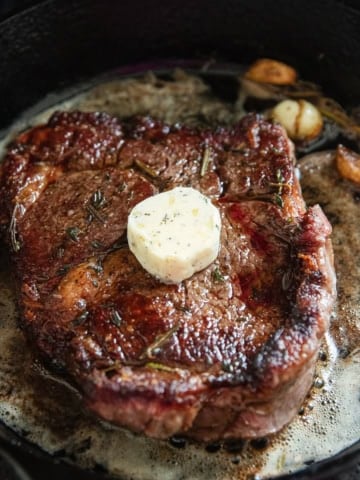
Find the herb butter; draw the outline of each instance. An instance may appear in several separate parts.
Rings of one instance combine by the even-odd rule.
[[[164,283],[179,283],[206,267],[215,260],[218,254],[220,242],[221,219],[218,209],[212,204],[211,200],[193,188],[183,187],[177,187],[171,190],[152,196],[136,205],[130,213],[128,220],[128,241],[130,249],[144,269]]]

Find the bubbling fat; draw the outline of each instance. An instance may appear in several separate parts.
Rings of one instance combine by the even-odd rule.
[[[337,311],[334,315],[330,332],[324,339],[316,369],[314,384],[297,417],[278,434],[269,438],[247,442],[241,441],[221,446],[217,445],[203,446],[177,439],[169,442],[155,440],[136,435],[98,420],[82,409],[81,400],[77,392],[62,380],[46,371],[34,358],[17,324],[14,288],[10,280],[8,261],[2,247],[0,255],[0,419],[8,426],[48,452],[85,468],[101,468],[123,479],[145,480],[190,478],[196,480],[212,478],[218,480],[241,480],[272,477],[304,468],[306,464],[328,458],[357,441],[360,436],[360,403],[359,399],[360,357],[360,313],[357,300],[360,296],[360,227],[358,223],[355,197],[348,185],[335,179],[336,171],[331,166],[332,154],[316,154],[300,164],[305,199],[311,204],[321,202],[334,228],[333,241],[338,279],[339,297]],[[180,121],[191,122],[200,117],[211,123],[230,123],[236,121],[243,112],[211,95],[208,87],[201,79],[176,72],[174,81],[161,81],[150,75],[144,79],[115,80],[95,86],[44,111],[39,107],[23,116],[0,145],[0,151],[15,132],[34,124],[45,121],[55,109],[79,108],[85,110],[101,110],[124,117],[136,114],[151,113],[170,122]]]

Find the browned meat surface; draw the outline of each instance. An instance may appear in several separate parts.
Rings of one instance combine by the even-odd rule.
[[[160,439],[179,434],[207,441],[223,438],[262,436],[278,430],[294,416],[310,386],[319,343],[327,327],[335,293],[329,223],[317,205],[306,210],[295,174],[292,147],[282,128],[251,114],[234,127],[199,131],[179,126],[170,127],[147,117],[123,123],[105,114],[72,112],[54,114],[47,124],[21,134],[9,148],[1,170],[0,187],[0,224],[11,253],[18,283],[21,322],[30,340],[47,362],[65,372],[82,392],[86,405],[104,419]],[[221,248],[218,259],[204,270],[178,285],[164,285],[143,270],[128,248],[125,235],[128,213],[136,203],[155,193],[177,185],[190,185],[208,195],[222,214]]]

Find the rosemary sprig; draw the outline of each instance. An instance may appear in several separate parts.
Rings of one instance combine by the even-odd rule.
[[[139,357],[139,360],[148,359],[153,359],[155,354],[168,342],[175,332],[179,329],[180,326],[181,325],[177,324],[164,333],[156,337],[154,341],[149,345]]]
[[[88,221],[91,222],[94,218],[103,224],[105,223],[105,219],[103,217],[98,211],[100,209],[105,205],[105,199],[104,195],[99,188],[91,195],[89,202],[85,207],[89,215],[88,217]]]
[[[21,249],[21,243],[18,237],[17,230],[17,220],[16,218],[17,212],[20,208],[20,204],[16,203],[13,210],[9,227],[10,240],[13,251],[16,253]]]
[[[176,369],[160,363],[154,362],[149,362],[145,364],[145,368],[146,367],[153,369],[167,372],[171,373],[176,372]]]
[[[277,169],[276,174],[276,182],[269,182],[269,185],[278,188],[278,194],[281,194],[284,188],[288,188],[289,186],[289,185],[286,181],[285,183],[285,179],[280,169]]]
[[[85,207],[89,214],[88,219],[88,220],[90,223],[93,219],[94,218],[104,225],[105,221],[105,220],[102,215],[99,214],[99,213],[93,205],[89,204]]]
[[[284,205],[283,200],[281,195],[282,195],[284,188],[289,188],[289,184],[286,182],[284,177],[280,169],[277,169],[276,174],[276,182],[269,182],[269,185],[277,188],[277,192],[274,194],[273,199],[273,203],[281,208],[283,208]]]

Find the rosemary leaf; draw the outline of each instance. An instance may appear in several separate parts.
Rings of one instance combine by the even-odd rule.
[[[74,265],[70,264],[65,264],[57,270],[56,273],[57,276],[61,276],[66,274],[72,267]]]
[[[137,159],[134,162],[137,167],[145,173],[151,177],[154,178],[158,177],[158,175],[156,171],[147,165],[143,162]]]
[[[215,282],[222,283],[226,280],[218,268],[216,267],[214,271],[213,269],[212,276],[212,277]]]
[[[94,219],[93,218],[97,219],[100,223],[104,224],[105,222],[105,220],[102,215],[100,215],[96,208],[93,205],[89,204],[85,207],[89,215],[88,217],[88,221],[90,222]]]
[[[274,203],[281,208],[283,208],[284,205],[283,202],[282,198],[278,193],[274,195]]]
[[[96,240],[95,240],[91,242],[91,246],[96,249],[99,249],[104,247],[104,245],[100,242]]]
[[[120,314],[117,309],[113,309],[111,312],[110,319],[113,324],[118,327],[121,325],[122,319]]]
[[[191,313],[191,309],[189,307],[180,305],[176,304],[178,305],[174,305],[175,309],[182,312],[187,314]]]
[[[284,175],[283,177],[282,173],[280,169],[277,169],[276,174],[277,182],[280,184],[284,184],[285,180]]]
[[[202,160],[200,175],[202,177],[206,174],[209,166],[210,158],[210,148],[207,146],[206,145],[204,152]]]
[[[233,371],[233,367],[230,363],[226,362],[222,362],[221,367],[224,372],[228,373],[232,373]]]
[[[97,209],[101,208],[104,204],[105,202],[105,198],[103,194],[100,189],[97,189],[92,195],[90,201],[91,205],[96,209]]]
[[[78,227],[69,227],[66,229],[66,233],[71,240],[75,242],[79,242],[79,238],[80,230]]]
[[[157,370],[168,372],[176,372],[176,369],[160,363],[154,362],[149,362],[145,364],[145,368],[146,367]]]
[[[101,263],[96,263],[89,265],[87,268],[94,270],[95,272],[99,274],[103,272],[103,265],[102,267]]]
[[[89,312],[88,311],[84,311],[79,315],[72,321],[72,325],[75,327],[82,325],[86,320],[89,314]]]

